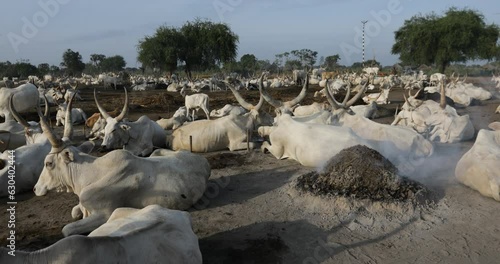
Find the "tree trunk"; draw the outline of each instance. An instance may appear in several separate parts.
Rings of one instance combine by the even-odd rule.
[[[439,72],[444,74],[446,68],[448,63],[446,62],[442,62],[439,67]]]

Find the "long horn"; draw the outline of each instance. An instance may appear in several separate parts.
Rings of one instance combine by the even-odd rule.
[[[51,144],[53,149],[59,149],[64,146],[63,145],[63,141],[59,138],[57,137],[48,124],[47,120],[46,120],[45,116],[42,115],[40,107],[37,107],[37,111],[40,119],[40,124],[44,133],[48,139]]]
[[[462,82],[465,83],[466,80],[468,76],[467,71],[464,77]]]
[[[403,92],[403,96],[405,101],[409,106],[413,108],[413,106],[409,101],[404,93]]]
[[[441,85],[441,90],[440,103],[440,107],[443,109],[445,109],[446,105],[446,102],[445,87],[443,82]]]
[[[336,110],[342,108],[334,98],[333,96],[330,92],[328,88],[329,87],[325,87],[325,95],[327,99],[327,100],[330,104],[334,110]]]
[[[115,118],[118,122],[122,120],[128,113],[128,109],[129,99],[127,90],[124,86],[125,96],[125,103],[123,108],[120,114]]]
[[[287,102],[290,106],[293,106],[301,102],[305,97],[307,92],[309,79],[309,74],[306,74],[306,77],[305,82],[301,91],[297,97]]]
[[[50,114],[49,107],[49,103],[47,98],[45,94],[43,94],[45,106],[45,110],[44,115],[46,118],[50,120],[49,116]]]
[[[226,83],[226,84],[232,92],[234,95],[239,104],[244,108],[249,111],[254,107],[253,105],[249,103],[244,100],[239,92],[235,90],[233,86],[228,83]]]
[[[263,104],[264,100],[263,96],[261,93],[260,95],[259,101],[258,104],[253,108],[257,111],[259,111]]]
[[[266,101],[274,107],[277,108],[283,106],[283,102],[279,100],[273,99],[267,92],[263,87],[263,82],[261,77],[258,87],[261,94],[265,100]]]
[[[16,111],[14,106],[13,103],[13,98],[14,94],[12,94],[9,98],[9,109],[16,121],[18,122],[26,128],[29,128],[30,126],[26,120],[20,116],[18,112]]]
[[[99,103],[96,96],[96,91],[94,87],[94,96],[95,102],[101,115],[104,119],[112,118],[106,111]]]
[[[368,82],[366,82],[360,91],[344,105],[346,106],[344,107],[349,108],[351,106],[364,95],[366,91],[368,86]]]
[[[343,106],[345,106],[350,96],[351,92],[351,84],[352,83],[348,82],[347,89],[347,91],[344,99],[342,103]]]
[[[65,122],[64,129],[63,138],[71,139],[72,137],[73,132],[72,113],[72,104],[76,93],[73,93],[69,101],[66,109],[65,118]]]

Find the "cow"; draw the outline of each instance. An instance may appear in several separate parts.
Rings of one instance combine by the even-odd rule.
[[[363,68],[362,71],[369,75],[376,76],[378,75],[379,69],[378,67],[365,67],[367,68]]]
[[[205,112],[207,119],[210,120],[209,109],[209,98],[207,94],[199,93],[201,94],[186,95],[185,87],[183,87],[180,92],[180,94],[184,97],[185,101],[185,106],[188,112],[192,109],[191,120],[195,121],[194,120],[195,111],[197,111],[201,109]]]
[[[492,122],[489,126],[493,131],[485,129],[481,129],[478,134],[474,144],[470,150],[464,154],[458,162],[455,169],[455,176],[459,182],[477,191],[482,195],[486,197],[490,197],[500,202],[500,172],[499,168],[500,160],[500,122]]]
[[[188,116],[187,115],[187,111],[185,106],[182,106],[177,110],[171,118],[162,118],[156,121],[164,130],[168,130],[175,129],[179,127],[189,120]]]
[[[330,110],[331,106],[327,103],[322,103],[314,102],[310,105],[304,105],[296,106],[293,111],[293,115],[296,116],[306,116],[311,115],[324,110]]]
[[[171,135],[167,136],[168,147],[177,150],[183,149],[195,152],[207,152],[218,151],[228,149],[231,151],[245,149],[247,148],[246,139],[247,141],[249,132],[261,125],[272,125],[273,119],[269,114],[260,112],[264,99],[262,94],[257,105],[253,105],[245,101],[237,91],[231,85],[227,85],[231,90],[242,107],[250,112],[242,115],[229,115],[213,120],[198,120],[182,126],[173,131]],[[249,142],[248,147],[255,148],[254,142]],[[261,86],[263,76],[260,79]]]
[[[327,98],[332,107],[332,111],[322,111],[313,115],[304,117],[292,118],[295,121],[305,123],[338,126],[350,128],[355,134],[367,142],[371,142],[371,147],[377,150],[397,166],[403,166],[410,159],[428,158],[433,152],[433,145],[421,135],[410,129],[406,128],[400,128],[396,129],[392,126],[378,123],[358,114],[353,114],[350,108],[366,91],[368,85],[366,82],[363,89],[352,98],[349,99],[350,93],[349,85],[347,93],[342,103],[336,101],[330,92],[327,92]]]
[[[105,74],[99,74],[98,77],[98,81],[103,83],[104,87],[109,87],[113,84],[115,91],[117,88],[118,77],[112,76]]]
[[[294,81],[296,85],[301,85],[305,83],[308,83],[308,76],[307,71],[303,70],[293,70],[292,74],[293,76],[293,81]]]
[[[71,120],[73,124],[82,124],[86,122],[87,118],[87,117],[84,111],[80,108],[74,108],[70,111],[72,111],[72,120]],[[63,104],[58,105],[58,109],[56,113],[56,126],[64,125],[65,121],[66,112],[67,107],[66,103],[61,103]],[[76,96],[76,92],[74,95]]]
[[[100,113],[95,113],[88,117],[85,123],[85,125],[89,128],[93,128],[95,123],[101,118],[102,118]],[[116,117],[119,113],[119,111],[120,110],[116,109],[112,111],[107,113],[112,117]]]
[[[15,250],[15,257],[9,256],[9,249],[0,247],[0,263],[89,263],[197,263],[202,264],[202,257],[198,243],[198,239],[192,228],[191,218],[188,212],[167,209],[157,205],[150,205],[142,209],[126,208],[118,208],[114,210],[107,222],[100,226],[87,236],[76,235],[61,239],[49,247],[33,252]]]
[[[4,117],[6,121],[14,120],[13,119],[9,110],[9,97],[14,94],[13,103],[17,110],[21,113],[29,111],[35,109],[39,102],[39,95],[38,88],[34,84],[30,83],[26,83],[15,88],[0,88],[0,116]]]
[[[441,82],[441,96],[440,103],[430,100],[423,101],[416,98],[419,92],[414,95],[409,94],[409,98],[405,98],[405,103],[400,111],[391,125],[397,125],[410,127],[419,133],[428,135],[431,141],[438,141],[442,143],[452,143],[467,140],[474,137],[475,130],[468,115],[459,116],[454,108],[446,104],[445,87]]]
[[[108,150],[122,148],[130,151],[135,155],[147,156],[152,152],[154,147],[165,147],[166,143],[165,140],[166,134],[164,129],[159,126],[156,122],[151,120],[146,116],[141,116],[136,122],[122,121],[128,112],[128,104],[129,100],[127,91],[125,88],[125,104],[120,114],[113,119],[100,104],[97,99],[96,95],[96,91],[94,88],[94,98],[100,113],[106,121],[106,125],[104,129],[104,138],[101,146],[104,150],[109,149]]]
[[[233,105],[229,104],[227,104],[222,108],[217,110],[213,110],[210,112],[210,116],[213,117],[221,117],[232,114],[235,115],[240,115],[244,114],[248,112],[247,110],[240,106]]]
[[[51,145],[51,151],[45,158],[44,167],[33,190],[36,196],[42,196],[52,190],[65,190],[75,193],[79,198],[79,203],[72,210],[71,214],[74,219],[83,217],[83,219],[67,224],[62,231],[64,236],[86,233],[90,232],[105,222],[116,208],[123,207],[143,208],[148,205],[156,204],[172,209],[185,210],[192,206],[204,193],[210,173],[210,166],[206,158],[186,151],[177,151],[159,150],[162,152],[147,158],[138,157],[126,150],[118,150],[112,151],[101,157],[87,155],[95,145],[91,142],[86,142],[78,147],[71,146],[56,136],[48,125],[44,117],[39,113],[41,126]]]
[[[35,125],[31,125],[23,119],[11,105],[12,114],[17,121],[25,127],[25,135],[27,144],[18,148],[12,153],[6,151],[0,155],[0,186],[3,186],[0,190],[0,197],[4,197],[8,195],[10,190],[7,187],[11,169],[15,169],[15,194],[32,190],[36,183],[43,169],[45,156],[49,153],[51,146],[38,123]],[[72,123],[66,123],[64,131],[63,140],[68,141],[71,139],[72,129]],[[46,103],[45,113],[44,116],[48,118],[48,107]],[[67,112],[67,120],[71,120],[71,111]],[[12,155],[15,155],[14,164],[10,163]],[[72,99],[68,105],[68,110],[70,110],[72,105]],[[39,107],[38,106],[37,110],[41,116]]]
[[[500,104],[496,109],[495,113],[500,113]]]
[[[360,144],[369,146],[368,142],[356,135],[350,128],[331,126],[320,124],[310,124],[294,120],[289,113],[283,113],[277,117],[274,126],[270,127],[261,126],[258,130],[260,136],[269,138],[269,141],[264,141],[261,147],[262,153],[268,151],[278,159],[282,159],[289,158],[295,160],[304,166],[311,167],[320,168],[332,157],[338,153],[343,149]],[[305,137],[303,135],[310,135]]]

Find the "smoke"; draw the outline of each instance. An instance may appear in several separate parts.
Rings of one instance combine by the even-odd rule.
[[[409,162],[411,167],[412,165],[414,170],[407,170],[405,176],[422,183],[430,187],[436,187],[440,189],[452,185],[456,183],[455,176],[455,169],[458,162],[465,153],[469,150],[473,143],[474,142],[463,142],[459,143],[434,143],[434,154],[425,159],[421,159],[417,162]]]

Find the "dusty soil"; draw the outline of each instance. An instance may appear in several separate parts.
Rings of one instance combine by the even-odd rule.
[[[435,207],[429,208],[416,207],[406,203],[373,201],[369,199],[354,199],[346,197],[318,196],[298,191],[293,187],[297,177],[314,171],[291,160],[277,160],[270,154],[263,154],[259,150],[231,152],[227,151],[205,154],[212,166],[212,173],[206,194],[190,211],[205,263],[498,263],[500,239],[500,203],[484,197],[457,182],[454,177],[454,171],[457,160],[472,146],[473,141],[455,144],[436,144],[435,155],[424,163],[418,164],[410,178],[423,184],[437,195]],[[34,250],[45,247],[62,238],[61,230],[64,225],[72,221],[70,215],[71,209],[77,202],[76,195],[65,193],[51,193],[43,197],[37,197],[30,193],[17,195],[16,232],[17,249]],[[169,117],[183,102],[181,95],[157,90],[130,93],[131,103],[130,118],[133,120],[144,114],[155,120],[160,116]],[[491,121],[500,121],[500,115],[493,114],[500,101],[498,92],[497,98],[459,110],[459,114],[469,114],[476,129],[485,128]],[[123,91],[99,90],[98,98],[109,111],[122,107]],[[211,109],[236,102],[230,92],[210,92]],[[5,247],[7,234],[7,199],[0,201],[0,240]],[[92,98],[92,89],[82,89],[83,100],[75,105],[84,109],[89,115],[97,110]],[[271,90],[271,95],[277,98],[290,99],[298,94],[300,87]],[[391,104],[386,107],[390,112],[403,103],[402,90],[396,89],[390,95]],[[242,91],[243,97],[252,103],[257,103],[259,96],[257,91]],[[493,91],[489,78],[468,78]],[[74,141],[80,142],[84,139],[82,126],[77,126]],[[375,121],[389,124],[394,118],[390,116]],[[308,92],[304,105],[313,101],[312,92]],[[265,111],[273,112],[271,107],[265,103]],[[315,92],[318,87],[311,87]],[[33,119],[37,116],[27,115]]]

